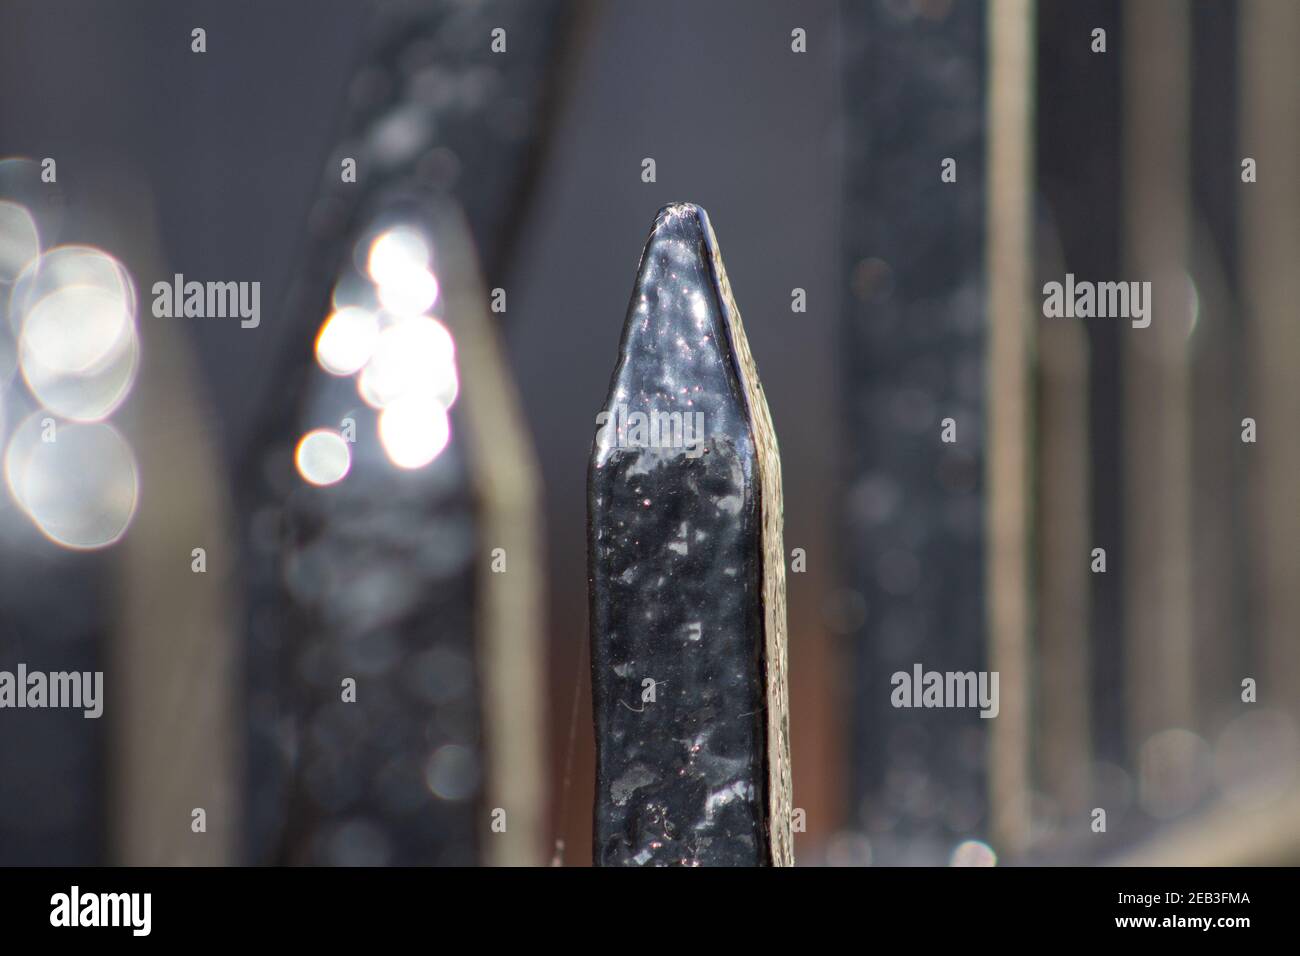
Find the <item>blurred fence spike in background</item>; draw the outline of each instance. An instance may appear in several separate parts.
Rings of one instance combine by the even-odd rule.
[[[598,421],[588,484],[588,545],[593,692],[597,757],[594,859],[597,865],[792,865],[786,669],[785,594],[779,454],[770,416],[712,229],[702,208],[678,203],[660,210],[643,253],[608,397]]]
[[[317,344],[318,372],[304,410],[291,487],[284,499],[281,593],[290,647],[285,690],[296,708],[296,752],[286,853],[290,862],[341,864],[540,864],[543,812],[538,520],[534,503],[535,469],[487,312],[488,304],[464,221],[453,203],[399,194],[382,199],[357,236],[358,253],[344,266],[335,289],[337,309],[324,323]]]
[[[973,706],[919,711],[892,706],[893,675],[911,676],[914,669],[961,674],[991,670],[988,475],[991,400],[989,327],[1016,317],[989,314],[988,146],[990,13],[985,3],[934,5],[929,17],[890,3],[843,4],[840,27],[844,67],[845,212],[841,218],[846,285],[842,361],[846,477],[841,519],[844,584],[861,610],[850,632],[854,707],[851,798],[873,862],[886,865],[946,863],[964,842],[990,838],[988,739],[1004,718],[983,719]],[[1020,378],[996,402],[1006,419],[995,427],[1010,452],[996,473],[1017,476]],[[998,752],[1007,758],[999,789],[1020,792],[1023,762],[1013,736]],[[1013,221],[1025,184],[1008,171],[998,196],[1009,200]],[[1007,338],[1007,374],[1023,375],[1018,363],[1024,329]],[[1007,621],[1021,629],[1022,595],[1009,595]],[[1003,701],[1026,691],[1007,679],[999,685]],[[956,180],[942,181],[944,157],[955,160]],[[1011,138],[1007,157],[1024,163],[1023,146]],[[1015,660],[1024,641],[1020,631],[1007,635]],[[1015,500],[1001,499],[1012,522],[1020,520]],[[999,113],[1014,126],[1023,102]],[[1016,257],[1019,241],[1013,235],[1003,248]],[[1013,566],[1023,557],[1008,551]]]
[[[569,17],[557,0],[520,5],[504,0],[467,5],[449,0],[375,1],[348,87],[337,141],[323,170],[279,333],[289,344],[267,351],[271,367],[259,427],[237,456],[238,500],[244,526],[249,730],[246,839],[252,860],[339,859],[303,842],[322,820],[292,821],[309,780],[302,776],[303,743],[293,721],[306,702],[286,700],[287,689],[303,690],[291,660],[303,652],[287,629],[280,530],[291,488],[302,483],[293,472],[294,443],[313,403],[336,401],[338,414],[313,423],[338,431],[347,408],[369,413],[350,378],[344,391],[321,392],[326,379],[312,345],[326,317],[353,303],[335,283],[351,269],[354,288],[366,289],[364,235],[400,195],[407,201],[442,197],[455,204],[473,238],[472,252],[457,239],[447,246],[474,270],[443,270],[442,304],[456,294],[463,303],[483,292],[479,266],[490,279],[503,271],[520,222],[559,70]],[[448,678],[463,664],[482,616],[494,635],[518,622],[517,655],[501,665],[536,672],[534,637],[542,622],[531,606],[542,567],[532,544],[541,526],[534,507],[512,497],[538,479],[516,425],[500,423],[500,469],[473,440],[481,415],[510,417],[513,389],[503,378],[488,331],[473,332],[457,348],[475,382],[462,381],[468,398],[448,416],[448,448],[431,467],[443,474],[431,491],[472,530],[473,547],[501,547],[508,572],[491,576],[488,592],[478,592],[481,553],[426,601],[462,609],[436,623],[465,639],[435,670]],[[513,713],[528,714],[531,725],[509,740],[494,732],[514,769],[503,775],[494,753],[453,751],[445,760],[470,762],[488,778],[470,802],[489,800],[502,780],[514,780],[515,810],[503,805],[505,831],[482,843],[484,816],[472,815],[456,826],[415,815],[416,831],[391,861],[431,862],[430,853],[458,862],[522,862],[546,798],[524,798],[541,757],[530,750],[544,730],[531,688],[519,687]],[[478,694],[494,695],[491,661],[474,666],[473,740],[493,731],[494,716],[480,711]],[[495,27],[529,39],[504,56],[494,54],[485,39]],[[450,562],[466,529],[459,526],[425,554]],[[354,826],[339,839],[359,845],[370,831]],[[373,518],[377,504],[358,491],[356,505]],[[369,318],[340,324],[340,331],[372,329]],[[340,162],[356,160],[355,181],[340,176]],[[357,429],[375,450],[374,421]],[[419,294],[437,290],[422,276],[410,290]],[[504,476],[514,453],[519,452],[519,473]],[[457,848],[442,838],[455,831],[466,836]],[[353,485],[380,481],[377,471],[363,474]],[[462,799],[442,805],[447,812],[470,806]],[[321,448],[338,451],[341,443],[327,436]],[[449,324],[465,317],[437,312]],[[381,322],[378,307],[361,310]]]

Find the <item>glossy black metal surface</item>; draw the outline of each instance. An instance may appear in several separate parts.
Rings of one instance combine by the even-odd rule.
[[[589,472],[589,568],[593,688],[597,746],[594,859],[597,865],[759,865],[770,861],[767,842],[760,496],[754,436],[728,331],[704,213],[680,203],[661,210],[645,247]]]

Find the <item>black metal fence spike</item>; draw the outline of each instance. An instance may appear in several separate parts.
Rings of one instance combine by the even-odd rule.
[[[708,216],[697,206],[680,202],[660,210],[643,253],[608,398],[598,418],[588,485],[588,561],[597,775],[593,861],[598,865],[791,865],[792,859],[786,667],[786,625],[780,463],[774,430]]]

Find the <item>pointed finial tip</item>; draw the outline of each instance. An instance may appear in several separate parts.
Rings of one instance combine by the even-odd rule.
[[[656,218],[656,225],[676,220],[689,219],[696,219],[702,222],[707,220],[707,214],[702,206],[689,202],[672,202],[662,207]]]
[[[704,208],[694,203],[686,202],[674,202],[661,207],[651,228],[649,243],[656,243],[679,240],[684,238],[708,240],[711,233],[711,223]]]
[[[665,216],[670,215],[683,216],[696,214],[704,212],[702,208],[696,204],[691,202],[678,201],[669,203],[660,209],[660,215]]]

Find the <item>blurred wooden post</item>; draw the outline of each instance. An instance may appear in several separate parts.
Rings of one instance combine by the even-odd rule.
[[[597,865],[792,865],[792,847],[786,670],[785,593],[780,460],[769,412],[712,229],[702,208],[677,203],[661,209],[646,244],[589,470],[588,539],[593,691],[597,760],[594,859]]]

